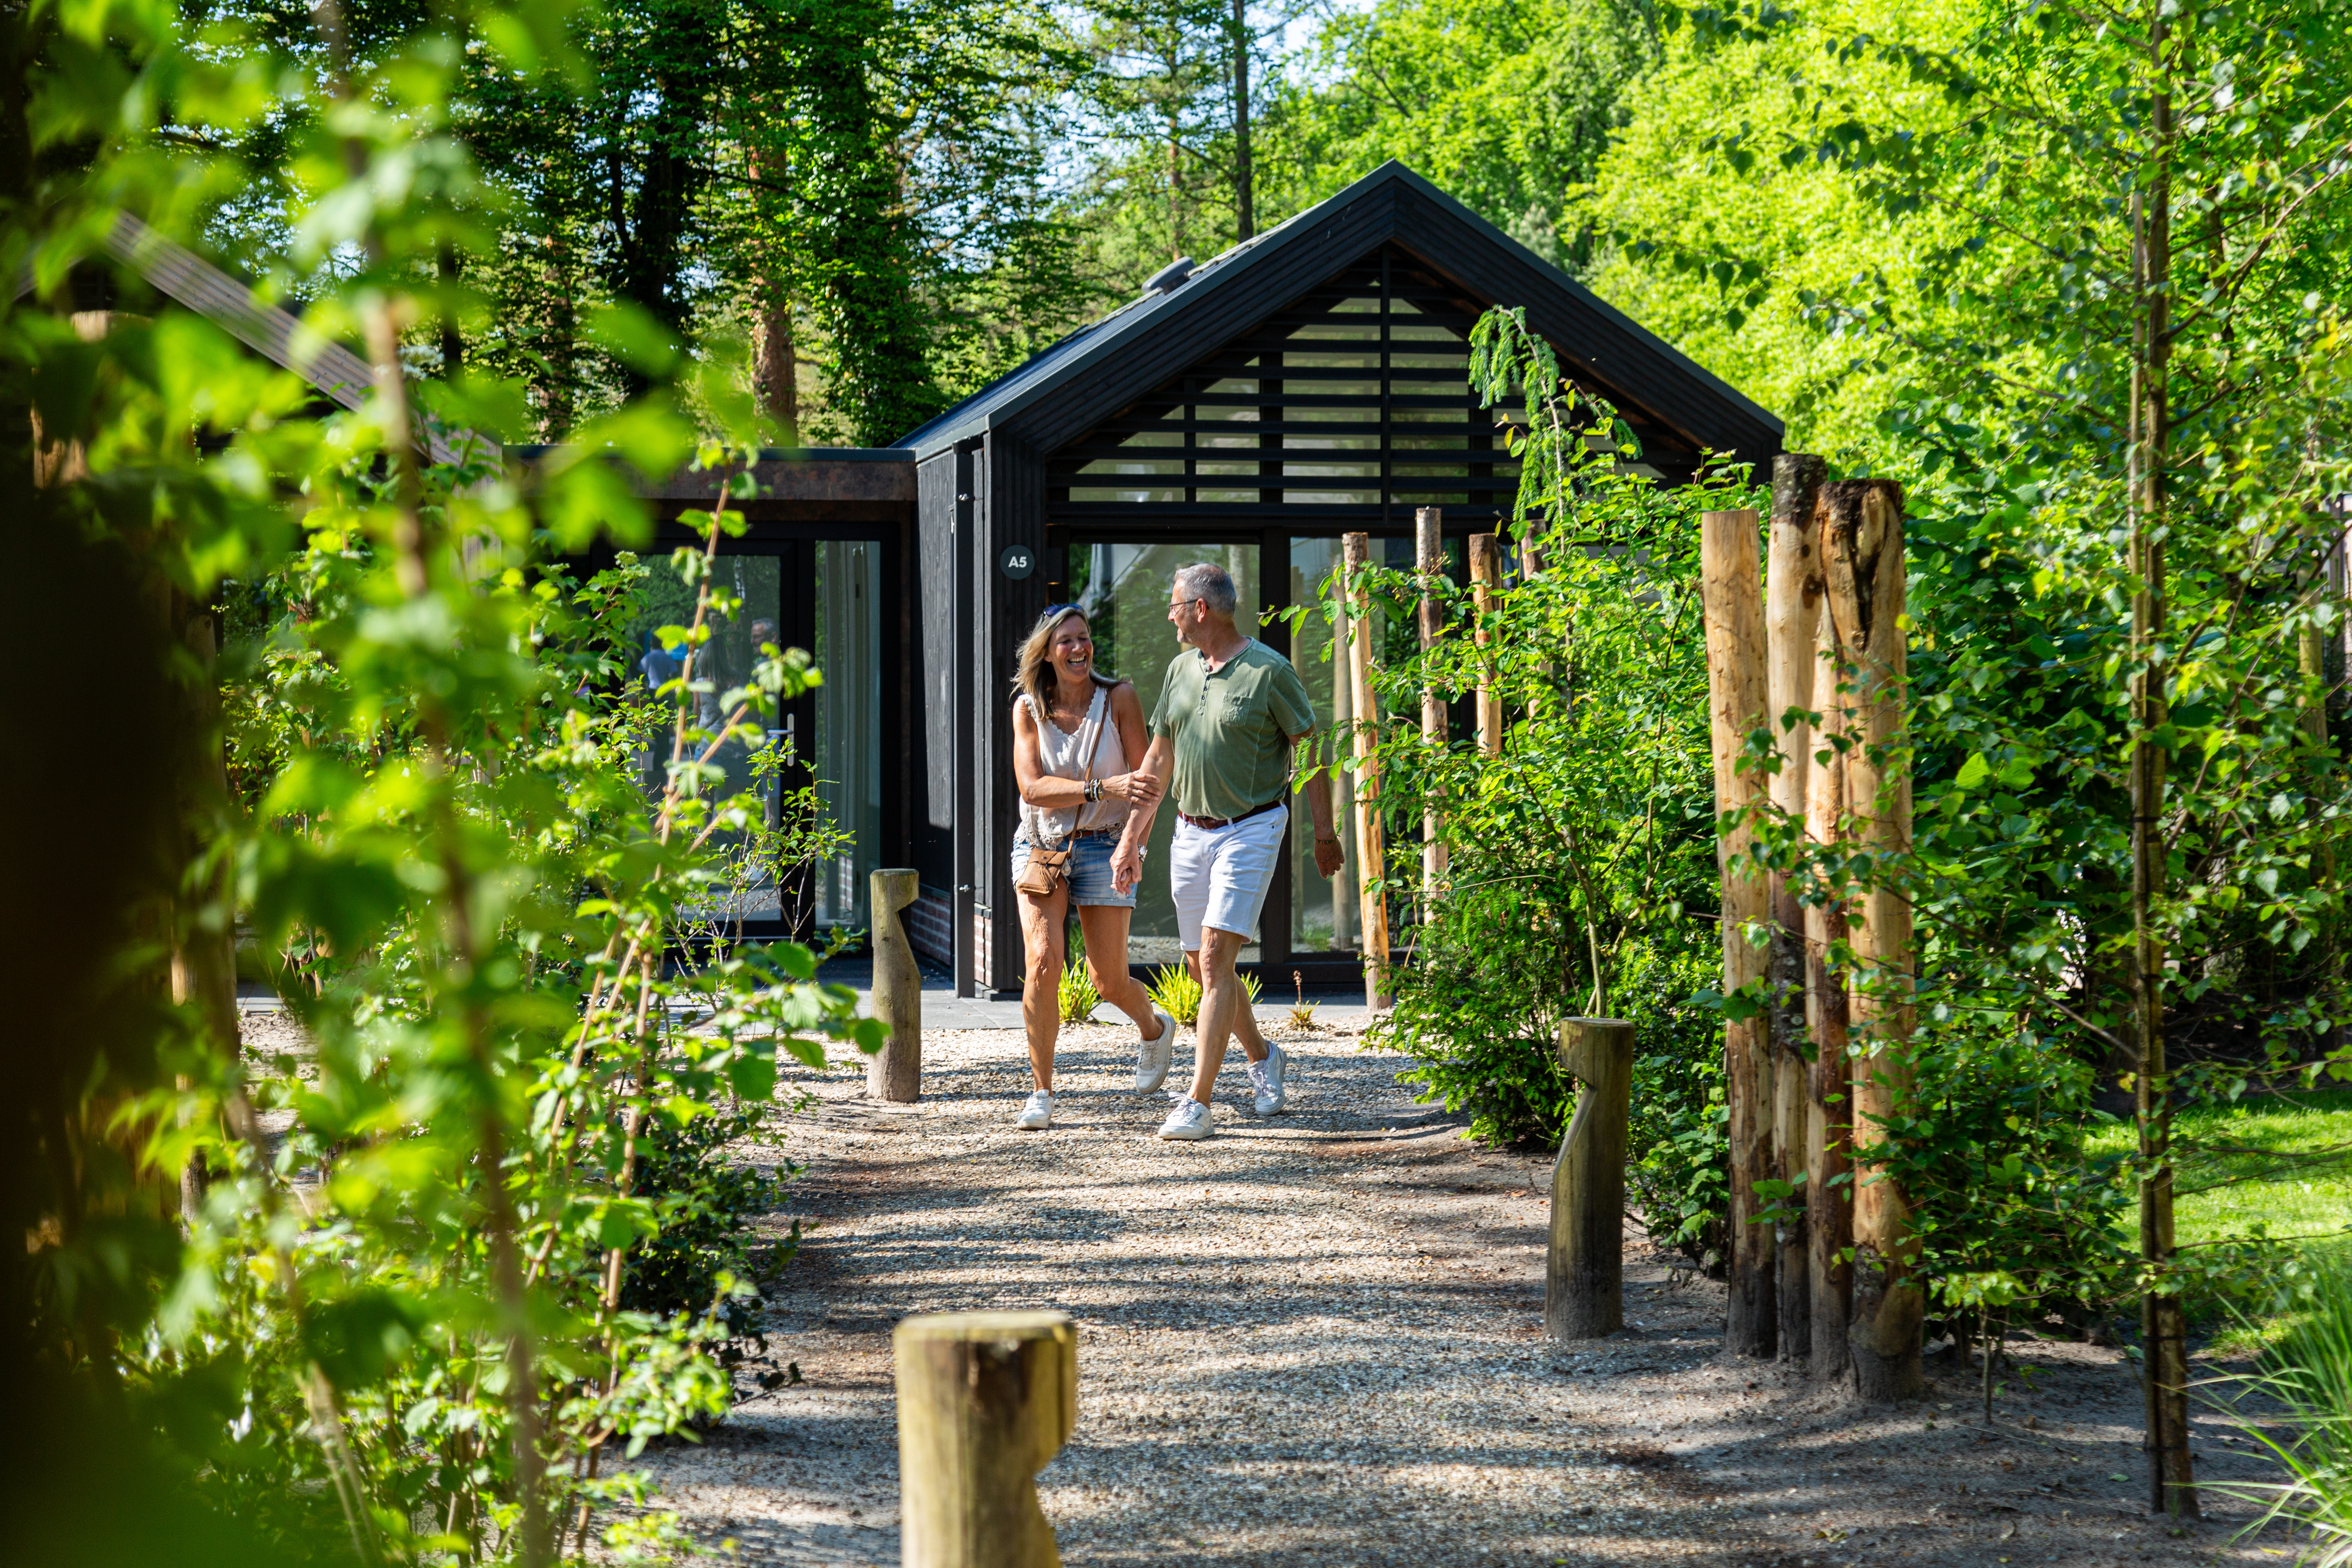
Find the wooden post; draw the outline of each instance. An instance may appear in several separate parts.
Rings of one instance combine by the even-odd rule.
[[[1814,513],[1825,467],[1819,457],[1783,454],[1776,458],[1767,557],[1768,711],[1781,756],[1781,769],[1769,781],[1771,804],[1781,817],[1799,824],[1805,820],[1814,732],[1801,714],[1813,709],[1817,634],[1823,593]],[[1798,888],[1784,872],[1774,872],[1769,882],[1771,930],[1768,970],[1771,990],[1772,1143],[1776,1175],[1802,1193],[1809,1172],[1805,916]],[[1776,1226],[1777,1353],[1780,1360],[1805,1359],[1811,1344],[1807,1227],[1802,1217]]]
[[[1830,963],[1831,949],[1849,936],[1844,905],[1835,902],[1805,910],[1807,971],[1806,1024],[1814,1050],[1807,1094],[1807,1173],[1808,1289],[1812,1329],[1808,1374],[1817,1385],[1842,1384],[1852,1372],[1847,1336],[1852,1300],[1852,1267],[1845,1255],[1853,1238],[1850,1142],[1852,1111],[1847,994],[1844,973]],[[1849,728],[1834,628],[1826,609],[1815,621],[1815,706],[1825,717],[1808,774],[1807,836],[1818,845],[1840,840],[1848,811],[1846,762],[1838,743]]]
[[[1476,645],[1483,648],[1492,646],[1493,634],[1483,623],[1496,611],[1501,588],[1503,554],[1500,538],[1493,534],[1476,534],[1468,539],[1468,556],[1476,615],[1481,624],[1474,634]],[[1492,670],[1482,666],[1476,700],[1478,750],[1482,756],[1492,758],[1500,756],[1504,729],[1503,705]]]
[[[1854,1238],[1857,1257],[1850,1338],[1857,1394],[1869,1401],[1916,1398],[1924,1388],[1919,1343],[1925,1296],[1909,1272],[1914,1252],[1907,1200],[1900,1185],[1868,1161],[1869,1150],[1909,1094],[1912,1016],[1911,913],[1906,893],[1880,873],[1861,900],[1851,942],[1855,957],[1850,1016],[1864,1033],[1864,1054],[1853,1063]],[[1912,826],[1908,762],[1903,754],[1906,658],[1903,627],[1906,589],[1901,489],[1892,480],[1853,480],[1824,486],[1821,508],[1830,614],[1852,681],[1859,731],[1846,757],[1850,802],[1860,839],[1874,856],[1894,857],[1908,850]]]
[[[1416,509],[1416,571],[1423,586],[1418,607],[1419,645],[1425,653],[1433,648],[1443,631],[1443,606],[1436,585],[1444,574],[1441,508],[1426,507]],[[1433,800],[1424,804],[1423,854],[1423,920],[1430,920],[1445,876],[1446,852],[1441,838],[1442,815]],[[1434,684],[1424,681],[1421,698],[1421,727],[1423,740],[1433,752],[1444,747],[1447,738],[1445,701]]]
[[[1363,958],[1367,1006],[1376,1011],[1392,1005],[1388,984],[1390,943],[1384,887],[1385,846],[1379,790],[1378,705],[1370,674],[1374,667],[1373,622],[1369,588],[1352,587],[1349,591],[1349,660],[1354,715],[1353,745],[1357,765],[1354,792],[1354,808],[1359,862],[1360,952]],[[1369,534],[1358,532],[1342,535],[1342,556],[1345,574],[1351,582],[1370,563]]]
[[[1059,1568],[1057,1543],[1037,1501],[1034,1476],[1060,1450],[1074,1428],[1076,1415],[1076,1330],[1071,1319],[1059,1311],[998,1311],[922,1315],[902,1320],[894,1331],[900,1464],[902,1563],[905,1568]]]
[[[872,1016],[888,1027],[888,1038],[868,1063],[867,1094],[892,1101],[911,1102],[919,1099],[921,1078],[921,980],[919,965],[898,913],[919,897],[919,872],[913,868],[877,869],[870,875],[873,933]]]
[[[1634,1033],[1630,1021],[1570,1017],[1560,1022],[1558,1046],[1560,1062],[1579,1083],[1575,1109],[1553,1172],[1545,1311],[1546,1333],[1553,1340],[1596,1338],[1615,1332],[1623,1326],[1622,1278],[1624,1177]]]
[[[1759,518],[1752,510],[1703,512],[1701,521],[1702,565],[1717,805],[1719,816],[1746,810],[1767,797],[1765,774],[1739,764],[1748,733],[1766,725],[1767,663],[1758,550]],[[1769,1357],[1774,1353],[1777,1325],[1773,1275],[1777,1249],[1769,1228],[1754,1222],[1761,1205],[1754,1184],[1774,1176],[1770,1142],[1772,1105],[1768,1025],[1760,1014],[1726,1024],[1726,1063],[1729,1128],[1730,1258],[1727,1349],[1735,1355]],[[1725,993],[1751,985],[1765,975],[1767,949],[1749,939],[1769,917],[1769,884],[1748,866],[1753,831],[1744,824],[1718,836]]]

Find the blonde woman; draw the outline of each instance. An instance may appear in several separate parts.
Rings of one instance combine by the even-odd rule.
[[[1013,846],[1011,870],[1017,886],[1034,847],[1071,852],[1054,890],[1040,896],[1016,888],[1026,957],[1023,1008],[1034,1088],[1015,1122],[1024,1131],[1050,1125],[1066,912],[1075,904],[1085,940],[1087,966],[1096,992],[1135,1021],[1140,1037],[1136,1087],[1142,1093],[1156,1091],[1170,1068],[1177,1026],[1130,974],[1126,951],[1138,878],[1114,879],[1111,863],[1130,808],[1157,802],[1162,786],[1158,776],[1130,768],[1149,747],[1144,716],[1133,684],[1097,673],[1089,620],[1078,605],[1050,605],[1024,641],[1018,657],[1013,712],[1014,768],[1022,799],[1022,824]]]

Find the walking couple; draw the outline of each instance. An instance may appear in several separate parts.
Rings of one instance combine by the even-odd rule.
[[[1254,941],[1285,836],[1294,749],[1316,734],[1315,713],[1303,684],[1286,658],[1237,629],[1235,585],[1223,569],[1203,563],[1175,573],[1167,614],[1184,648],[1169,666],[1159,702],[1147,723],[1134,685],[1096,670],[1089,619],[1076,605],[1051,605],[1021,647],[1015,681],[1014,762],[1024,808],[1012,858],[1026,952],[1024,1013],[1034,1086],[1016,1125],[1036,1131],[1050,1125],[1066,912],[1076,904],[1095,991],[1138,1025],[1137,1093],[1159,1090],[1172,1063],[1178,1026],[1129,973],[1128,931],[1150,830],[1164,795],[1172,793],[1178,814],[1168,875],[1187,964],[1202,985],[1193,1082],[1158,1131],[1162,1139],[1197,1142],[1212,1132],[1211,1096],[1230,1037],[1238,1037],[1247,1057],[1257,1113],[1274,1115],[1286,1102],[1286,1055],[1263,1038],[1234,964],[1243,947]],[[1316,772],[1306,784],[1318,872],[1329,879],[1343,866],[1327,777]]]

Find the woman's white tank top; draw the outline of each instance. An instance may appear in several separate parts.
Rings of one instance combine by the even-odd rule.
[[[1109,689],[1097,684],[1086,717],[1076,733],[1065,732],[1025,691],[1020,700],[1028,707],[1037,730],[1042,770],[1046,775],[1076,780],[1086,778],[1090,751],[1094,760],[1093,776],[1100,780],[1129,771],[1118,729],[1109,720]],[[1088,831],[1119,825],[1128,814],[1127,803],[1107,799],[1085,804],[1076,810],[1044,810],[1024,801],[1022,810],[1024,835],[1031,843],[1056,843],[1074,831]]]

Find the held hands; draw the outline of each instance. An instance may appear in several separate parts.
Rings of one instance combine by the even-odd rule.
[[[1142,858],[1140,847],[1124,838],[1114,852],[1111,863],[1115,891],[1123,895],[1134,889],[1139,883],[1142,872]]]
[[[1126,802],[1133,805],[1148,805],[1159,799],[1163,783],[1157,775],[1139,771],[1103,779],[1103,795],[1108,798]]]

